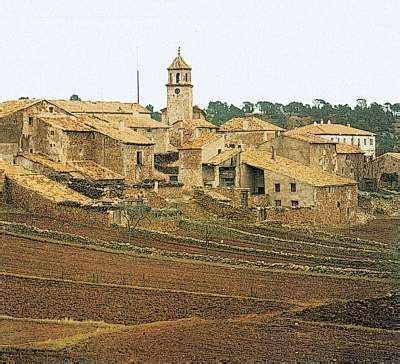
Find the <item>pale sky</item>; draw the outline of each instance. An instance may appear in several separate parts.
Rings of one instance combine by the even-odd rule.
[[[265,100],[284,103],[292,101],[312,102],[317,97],[333,103],[353,103],[360,97],[379,102],[400,102],[400,0],[187,0],[65,0],[0,0],[0,101],[26,96],[40,98],[67,98],[75,92],[83,99],[99,100],[103,99],[127,101],[136,99],[136,50],[139,46],[141,81],[141,104],[151,103],[158,109],[166,105],[166,68],[175,56],[178,46],[182,46],[182,55],[192,67],[195,103],[203,107],[211,100],[220,100],[239,105],[243,101]]]

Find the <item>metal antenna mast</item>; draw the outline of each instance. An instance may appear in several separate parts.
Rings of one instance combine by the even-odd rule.
[[[137,70],[136,74],[137,92],[137,102],[139,105],[140,101],[140,90],[139,67],[139,47],[137,47]]]

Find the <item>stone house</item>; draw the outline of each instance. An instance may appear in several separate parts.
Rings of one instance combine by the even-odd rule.
[[[351,127],[350,125],[334,124],[329,121],[325,123],[322,120],[319,124],[315,122],[312,124],[293,129],[287,132],[287,134],[312,134],[333,142],[339,143],[343,143],[357,147],[361,149],[365,156],[370,156],[375,157],[375,151],[376,147],[375,138],[375,134],[371,132]]]
[[[374,160],[369,161],[367,164],[368,173],[367,178],[374,180],[376,185],[379,186],[383,182],[389,183],[394,189],[400,190],[400,153],[389,152],[382,155],[378,157]]]
[[[250,189],[250,194],[267,196],[270,204],[274,209],[267,213],[272,219],[283,220],[294,213],[291,211],[299,209],[300,213],[295,212],[297,220],[304,222],[308,222],[337,224],[353,222],[356,216],[357,202],[357,183],[353,180],[329,173],[318,168],[307,166],[298,162],[263,151],[252,150],[241,152],[241,168],[240,187]]]
[[[59,100],[51,101],[68,112],[77,116],[87,116],[96,117],[110,123],[115,128],[121,128],[121,125],[141,134],[154,142],[154,153],[160,154],[169,152],[171,148],[169,132],[170,126],[152,119],[150,111],[138,103],[132,103],[112,101],[81,101]]]
[[[365,162],[367,158],[364,154],[358,147],[343,143],[336,143],[337,163],[337,168],[336,173],[347,178],[350,178],[360,182],[363,178],[365,174]]]
[[[150,141],[154,142],[154,154],[164,154],[174,150],[170,143],[170,131],[171,127],[165,124],[152,119],[146,116],[138,116],[127,114],[95,114],[96,117],[111,124],[115,128],[126,128],[138,133],[149,139]]]
[[[225,134],[227,144],[231,147],[235,147],[237,146],[243,149],[248,149],[279,136],[284,130],[272,123],[253,116],[247,116],[243,117],[233,118],[227,121],[219,128],[219,132]]]
[[[203,170],[203,165],[208,162],[211,158],[224,151],[225,147],[225,140],[223,135],[215,134],[205,134],[200,137],[188,142],[179,148],[179,168],[178,181],[188,188],[197,187],[204,187],[204,179],[209,182],[209,177],[206,175],[209,173],[208,169]]]
[[[331,172],[336,172],[337,166],[336,143],[331,141],[309,133],[299,134],[291,132],[285,132],[276,138],[260,144],[257,149],[269,151],[270,153],[273,148],[278,156],[284,157],[298,162],[308,166],[320,168],[323,170]]]
[[[35,117],[38,113],[45,112],[53,113],[60,112],[64,113],[66,112],[55,105],[45,100],[39,99],[23,99],[21,100],[13,100],[0,103],[0,158],[8,161],[12,163],[14,159],[20,150],[21,139],[23,135],[23,129],[32,124]]]

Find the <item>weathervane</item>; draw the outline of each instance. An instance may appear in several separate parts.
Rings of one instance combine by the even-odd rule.
[[[179,45],[178,50],[178,56],[180,56],[181,48]]]

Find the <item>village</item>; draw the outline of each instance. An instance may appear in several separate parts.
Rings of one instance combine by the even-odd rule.
[[[175,197],[202,200],[205,208],[223,217],[235,210],[238,219],[241,212],[252,221],[284,223],[290,225],[306,224],[315,225],[341,225],[357,223],[358,195],[359,190],[376,191],[387,176],[394,176],[394,190],[399,189],[400,153],[392,153],[376,156],[376,142],[374,133],[325,120],[287,130],[252,114],[230,119],[219,128],[207,120],[205,112],[193,103],[192,68],[179,52],[167,69],[167,106],[163,109],[161,122],[152,119],[150,111],[140,104],[132,102],[30,99],[26,98],[0,103],[0,167],[3,202],[13,204],[32,212],[58,216],[63,219],[83,222],[89,220],[102,225],[114,224],[127,226],[127,207],[145,203],[152,208],[168,205]]]
[[[379,153],[377,134],[328,119],[285,128],[255,112],[233,117],[218,126],[208,120],[207,113],[194,103],[192,69],[179,50],[166,71],[166,107],[160,110],[161,121],[154,118],[151,110],[137,102],[81,100],[76,94],[65,100],[25,98],[0,102],[0,361],[10,363],[133,363],[321,362],[398,362],[400,357],[398,270],[400,152]]]

